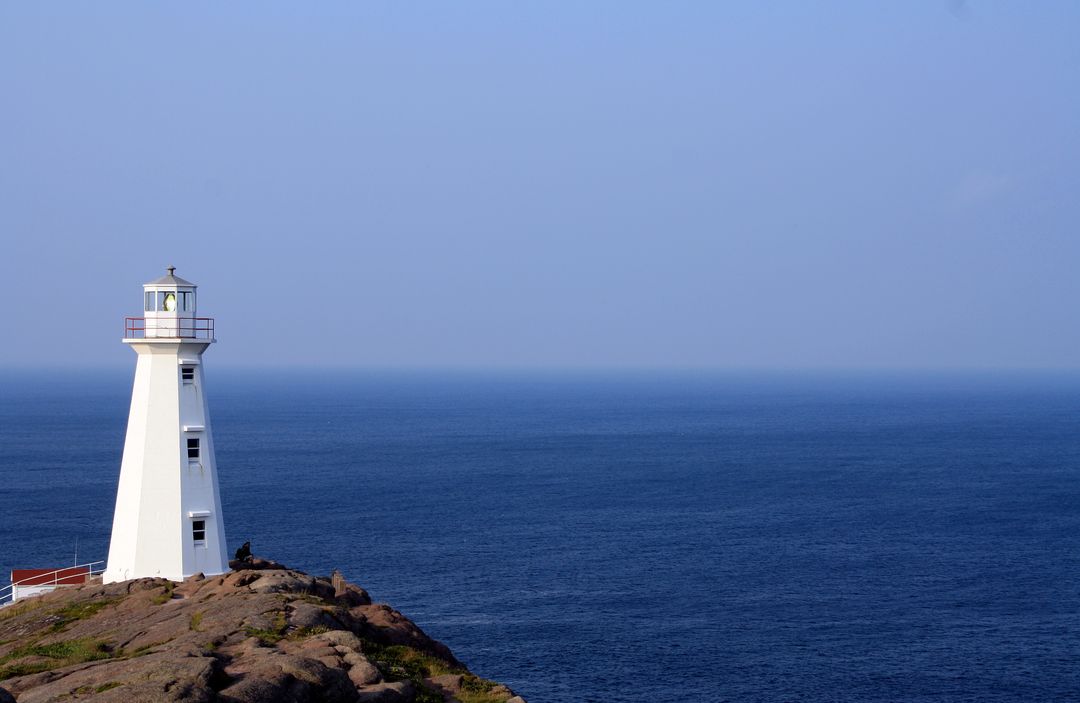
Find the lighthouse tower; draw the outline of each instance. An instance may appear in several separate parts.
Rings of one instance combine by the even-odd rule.
[[[167,275],[144,285],[144,318],[126,318],[124,342],[138,354],[104,583],[144,577],[162,577],[177,581],[198,572],[210,575],[229,570],[212,435],[204,385],[202,354],[215,341],[213,319],[196,316],[196,285],[174,275],[174,267],[169,267]]]

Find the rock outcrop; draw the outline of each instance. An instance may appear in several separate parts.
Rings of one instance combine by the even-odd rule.
[[[0,610],[0,703],[13,697],[20,703],[42,703],[90,698],[96,701],[176,701],[242,703],[269,701],[348,703],[500,703],[520,701],[509,688],[472,675],[444,645],[430,638],[405,616],[384,604],[373,604],[365,591],[339,577],[314,577],[262,559],[234,563],[232,573],[212,577],[194,576],[179,584],[162,579],[142,579],[109,585],[93,584],[23,600]]]

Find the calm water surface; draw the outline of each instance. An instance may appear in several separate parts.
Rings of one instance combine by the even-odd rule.
[[[480,674],[506,682],[533,703],[585,701],[895,701],[1080,700],[1080,378],[1061,376],[797,376],[380,374],[215,370],[211,362],[207,375],[230,548],[250,538],[257,553],[318,574],[335,568],[410,616]],[[68,564],[77,539],[80,559],[105,558],[130,391],[131,373],[6,373],[0,379],[0,569]]]

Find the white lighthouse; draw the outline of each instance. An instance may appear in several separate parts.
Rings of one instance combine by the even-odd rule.
[[[138,354],[104,583],[144,577],[162,577],[177,581],[198,572],[209,575],[223,573],[229,569],[210,421],[204,387],[202,354],[215,341],[213,318],[197,317],[195,285],[174,275],[174,268],[169,266],[167,275],[144,285],[144,317],[126,319],[124,342]]]

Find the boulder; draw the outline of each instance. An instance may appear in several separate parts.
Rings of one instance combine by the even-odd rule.
[[[459,674],[444,674],[426,679],[425,682],[432,686],[450,694],[456,694],[461,692],[463,675]]]
[[[415,698],[415,689],[412,684],[406,681],[389,683],[381,683],[357,688],[357,703],[412,703]]]
[[[227,700],[246,701],[254,702],[272,700],[305,701],[325,701],[329,703],[351,703],[355,698],[355,688],[342,669],[328,666],[319,660],[305,657],[275,654],[267,654],[226,672],[239,681],[221,690],[221,696]]]
[[[363,645],[359,637],[352,632],[343,630],[333,630],[326,632],[314,635],[312,639],[337,647],[342,647],[351,651],[362,651]]]
[[[382,680],[382,675],[378,668],[365,657],[361,654],[349,652],[343,656],[343,661],[349,666],[348,675],[353,684],[359,687],[381,682]]]
[[[349,611],[362,625],[362,636],[366,636],[381,644],[409,646],[420,650],[451,663],[452,668],[464,668],[462,664],[456,660],[446,646],[430,638],[410,620],[386,604],[374,604],[354,608]]]
[[[324,608],[308,602],[296,601],[290,604],[287,617],[288,625],[294,628],[313,629],[319,628],[328,629],[338,626],[336,619]]]

